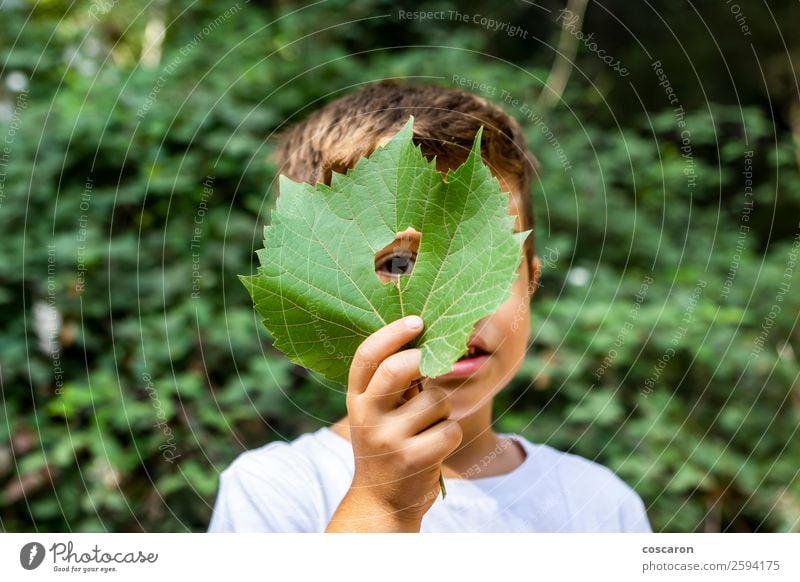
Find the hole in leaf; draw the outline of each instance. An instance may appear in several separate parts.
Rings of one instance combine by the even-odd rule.
[[[421,234],[412,227],[396,234],[395,239],[375,254],[375,272],[383,284],[393,281],[397,281],[400,275],[408,275],[412,273],[418,252],[421,239]]]

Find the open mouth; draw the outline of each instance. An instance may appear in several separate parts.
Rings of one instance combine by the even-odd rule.
[[[454,363],[452,370],[439,378],[446,380],[453,380],[457,379],[461,380],[468,379],[476,375],[484,366],[492,353],[477,345],[471,345],[466,353]]]
[[[461,361],[476,358],[484,355],[488,355],[488,352],[477,346],[471,346],[467,352],[457,361]]]

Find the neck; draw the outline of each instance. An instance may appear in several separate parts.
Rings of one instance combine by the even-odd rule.
[[[490,400],[469,416],[457,420],[462,429],[463,436],[460,446],[444,460],[443,472],[445,477],[462,478],[476,477],[475,472],[481,470],[481,463],[477,462],[489,454],[498,444],[501,440],[492,429],[492,401]]]

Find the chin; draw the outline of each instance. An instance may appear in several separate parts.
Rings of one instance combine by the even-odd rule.
[[[449,399],[451,407],[451,412],[448,418],[457,421],[470,416],[476,413],[490,403],[496,392],[488,394],[469,394],[471,386],[463,385],[449,392]]]

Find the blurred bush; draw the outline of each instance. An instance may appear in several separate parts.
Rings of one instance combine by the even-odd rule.
[[[600,15],[586,21],[644,84],[645,105],[588,52],[567,86],[564,105],[542,111],[536,105],[553,57],[531,39],[523,44],[471,25],[398,21],[389,2],[348,3],[337,0],[287,14],[298,7],[235,4],[226,11],[211,2],[155,3],[147,8],[121,3],[16,3],[0,9],[4,68],[0,74],[0,130],[5,137],[0,213],[0,376],[3,412],[0,423],[0,527],[7,531],[174,531],[206,529],[220,473],[239,452],[278,438],[288,439],[336,420],[345,412],[342,388],[320,382],[275,353],[235,275],[250,272],[274,195],[274,169],[266,160],[273,131],[365,82],[394,76],[453,86],[453,74],[500,89],[483,94],[520,119],[545,171],[534,185],[538,252],[546,267],[534,305],[532,347],[521,372],[496,401],[497,427],[606,463],[642,495],[655,531],[797,531],[800,526],[798,358],[796,325],[800,299],[793,276],[797,268],[800,173],[788,113],[752,94],[743,108],[723,89],[698,102],[702,91],[673,69],[676,86],[683,90],[689,155],[672,111],[635,42],[623,43]],[[527,25],[531,33],[557,38],[555,22],[533,17],[532,7],[508,6],[495,16]],[[701,45],[690,59],[720,87],[725,81]],[[661,36],[653,54],[674,55],[674,40]],[[745,197],[745,171],[752,171],[753,196]],[[458,10],[480,12],[478,3],[464,2]],[[715,13],[716,23],[728,17],[723,6]],[[672,22],[686,16],[664,8]]]

